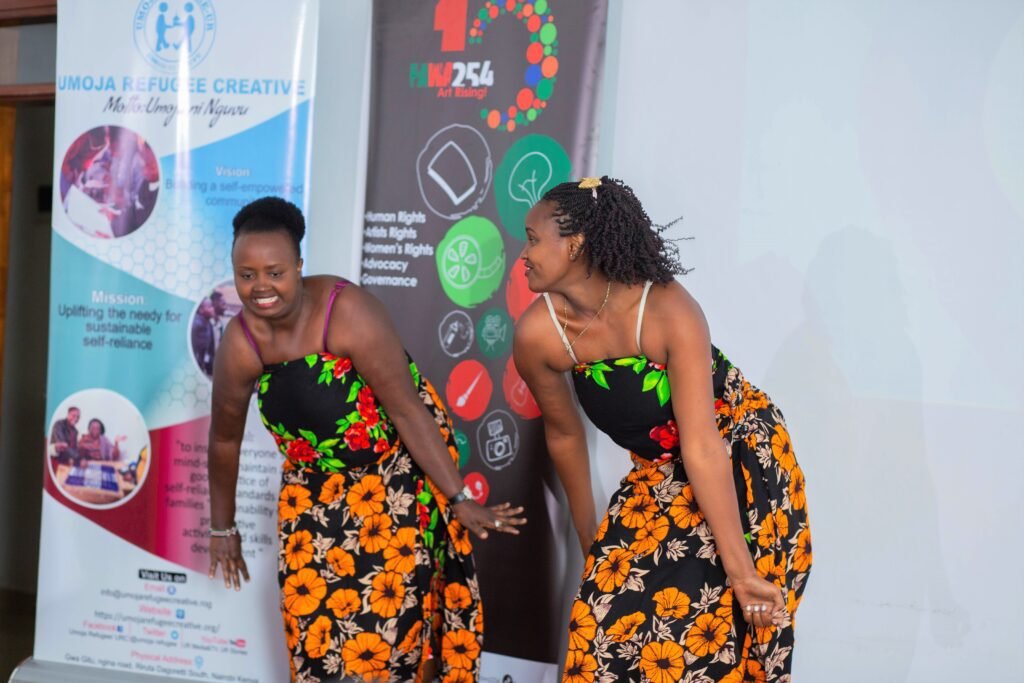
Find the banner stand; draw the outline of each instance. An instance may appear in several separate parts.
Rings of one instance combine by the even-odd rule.
[[[305,208],[308,198],[319,0],[282,3],[269,0],[60,0],[58,13],[47,407],[38,456],[44,470],[34,654],[11,678],[20,681],[218,680],[239,683],[278,683],[289,675],[279,604],[277,520],[281,455],[260,421],[254,399],[240,450],[235,518],[252,581],[239,593],[208,577],[209,489],[207,459],[213,361],[231,319],[243,309],[231,267],[232,218],[241,207],[262,196],[277,195]]]
[[[481,679],[540,682],[558,680],[569,607],[566,598],[574,592],[579,573],[567,567],[575,541],[559,485],[545,447],[539,409],[510,357],[515,324],[535,299],[521,255],[526,243],[525,215],[556,184],[593,173],[596,153],[596,110],[600,92],[608,3],[604,0],[573,2],[565,0],[395,0],[374,5],[368,153],[360,283],[385,303],[413,359],[438,390],[453,419],[461,472],[476,501],[486,505],[507,501],[524,506],[530,521],[516,536],[500,535],[474,545],[485,623]]]
[[[29,657],[13,671],[7,683],[171,683],[189,683],[186,679],[119,672],[103,669],[77,666],[38,660]]]

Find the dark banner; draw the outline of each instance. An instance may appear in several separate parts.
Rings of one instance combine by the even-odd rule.
[[[519,537],[501,535],[475,545],[485,609],[485,651],[526,661],[511,668],[558,661],[557,647],[563,630],[560,560],[564,532],[551,521],[563,517],[552,491],[558,491],[544,446],[538,408],[510,359],[514,323],[532,301],[519,255],[524,245],[524,217],[531,206],[553,185],[593,170],[595,110],[602,63],[607,8],[605,0],[578,1],[391,0],[374,5],[371,119],[361,282],[386,303],[411,354],[442,394],[457,426],[463,475],[481,503],[510,501],[526,506],[530,521]],[[504,657],[491,657],[484,674],[508,668]]]

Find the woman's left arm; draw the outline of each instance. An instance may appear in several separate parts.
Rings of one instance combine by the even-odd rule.
[[[780,623],[785,609],[781,591],[758,575],[745,540],[732,470],[731,453],[718,431],[711,371],[711,347],[707,323],[698,303],[680,286],[670,286],[664,290],[655,315],[661,347],[665,349],[674,416],[678,427],[683,461],[698,507],[709,525],[726,573],[741,605],[766,605],[765,613],[745,614],[755,626],[766,626],[773,622]]]
[[[383,305],[373,296],[361,288],[351,286],[338,299],[332,311],[328,334],[328,349],[345,351],[359,371],[396,427],[403,442],[416,462],[447,498],[461,491],[465,485],[436,424],[425,407],[413,383],[405,350]],[[508,503],[486,508],[470,500],[453,505],[453,510],[462,524],[482,538],[487,538],[489,528],[517,535],[516,526],[526,522],[518,517],[523,508],[512,508]]]

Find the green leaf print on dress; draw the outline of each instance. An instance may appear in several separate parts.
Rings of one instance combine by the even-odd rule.
[[[577,365],[577,369],[583,371],[586,377],[591,378],[599,386],[606,389],[610,389],[605,374],[613,371],[613,368],[602,361],[582,364]]]
[[[619,358],[612,361],[614,366],[631,368],[635,374],[641,374],[645,368],[650,368],[643,379],[642,392],[654,391],[661,406],[666,405],[672,396],[665,366],[651,361],[644,355]],[[606,389],[610,389],[606,375],[615,369],[604,361],[597,361],[592,363],[580,363],[575,366],[576,371],[583,372],[585,376],[592,379],[599,386]]]

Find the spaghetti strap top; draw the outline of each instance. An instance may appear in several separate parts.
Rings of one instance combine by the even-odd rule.
[[[238,319],[244,334],[249,343],[254,350],[262,365],[264,362],[258,346],[252,333],[245,319],[244,311],[240,311],[237,317]]]
[[[643,353],[641,345],[641,331],[644,312],[648,295],[653,282],[649,280],[645,284],[639,306],[636,327],[636,341],[637,351],[642,354]]]
[[[326,350],[326,342],[325,348],[291,360],[263,365],[263,372],[257,383],[257,405],[264,423],[273,435],[280,451],[298,468],[310,468],[324,472],[338,472],[345,468],[366,466],[387,456],[398,442],[397,430],[376,398],[372,388],[360,374],[351,357],[335,355]],[[340,280],[329,293],[324,320],[324,343],[331,312],[338,293],[350,283]],[[413,381],[418,382],[420,377],[410,359],[408,372]]]
[[[572,347],[565,334],[563,329],[558,321],[554,306],[548,293],[544,291],[543,296],[547,305],[551,318],[556,329],[568,354],[575,364],[579,362],[573,351]]]
[[[651,283],[647,281],[639,303],[636,326],[637,355],[605,358],[576,364],[571,371],[573,386],[581,407],[593,424],[619,445],[648,460],[662,460],[676,457],[680,452],[667,365],[653,361],[645,355],[641,346],[642,326]],[[719,419],[728,414],[728,401],[735,399],[726,397],[726,388],[733,366],[717,348],[712,345],[710,363],[712,387],[714,392],[716,413]]]
[[[349,281],[341,278],[334,286],[330,292],[326,309],[323,327],[322,338],[322,347],[323,353],[328,353],[328,333],[330,318],[336,298],[342,289],[348,285]]]
[[[567,338],[561,325],[558,320],[554,306],[549,294],[545,292],[543,294],[550,316],[557,331],[568,354],[575,364],[579,365],[579,361],[574,353],[572,346]],[[643,317],[648,296],[653,281],[646,281],[644,287],[639,306],[636,325],[636,343],[638,352],[642,353],[641,340],[641,332]]]
[[[340,279],[333,287],[329,295],[323,326],[322,337],[322,353],[328,353],[328,334],[330,318],[336,298],[342,289],[351,283],[344,279]],[[241,327],[246,338],[254,350],[261,363],[265,365],[257,343],[244,317],[244,312],[240,312],[238,316]]]

